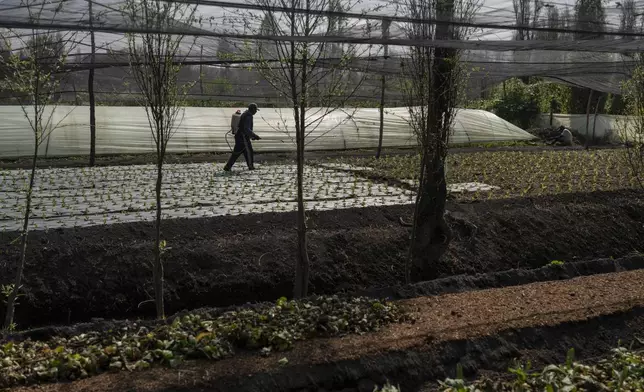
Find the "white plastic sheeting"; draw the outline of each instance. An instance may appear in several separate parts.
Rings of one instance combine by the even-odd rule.
[[[356,109],[343,109],[328,113],[307,135],[307,150],[319,150],[372,148],[377,146],[379,129],[379,110],[374,108]],[[96,110],[96,154],[130,154],[154,152],[155,146],[144,109],[140,107],[108,107],[98,106]],[[209,108],[187,107],[181,123],[168,145],[168,152],[178,153],[201,152],[226,152],[230,149],[225,137],[230,128],[230,118],[237,108]],[[50,123],[60,125],[41,146],[40,156],[68,156],[87,155],[89,151],[89,106],[57,106]],[[451,143],[457,143],[528,140],[534,137],[530,134],[489,112],[479,110],[459,109],[456,115]],[[254,129],[263,139],[254,144],[256,151],[295,151],[292,109],[279,109],[264,108],[255,116]],[[0,159],[33,155],[33,136],[26,117],[19,106],[0,106]],[[416,139],[407,123],[408,113],[407,108],[387,108],[384,118],[384,133],[383,146],[388,147],[408,147],[416,144]],[[326,110],[319,108],[310,108],[307,117],[312,121]],[[232,135],[228,135],[228,142],[232,145],[234,141]]]
[[[553,127],[557,127],[562,125],[587,136],[593,136],[593,127],[596,139],[606,137],[614,141],[619,141],[621,132],[624,130],[624,125],[627,124],[627,129],[635,125],[630,125],[631,120],[629,116],[610,115],[600,114],[596,116],[592,114],[588,117],[584,114],[553,114]],[[544,114],[539,117],[539,125],[547,128],[550,124],[550,116]]]

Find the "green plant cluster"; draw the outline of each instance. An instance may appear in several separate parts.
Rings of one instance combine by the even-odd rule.
[[[446,392],[507,391],[545,391],[549,392],[560,391],[644,391],[644,352],[631,350],[620,347],[613,350],[612,356],[593,365],[585,365],[574,361],[574,350],[570,350],[565,364],[559,365],[549,365],[540,371],[533,371],[529,365],[519,365],[508,370],[512,375],[512,379],[492,380],[487,377],[468,384],[461,376],[454,379],[449,379],[441,383],[441,391]]]
[[[380,388],[376,387],[374,390],[374,392],[400,392],[400,390],[398,387],[394,386],[389,383],[386,384]]]
[[[571,91],[570,87],[559,84],[546,82],[538,80],[531,80],[530,83],[525,83],[516,77],[508,80],[492,89],[489,98],[476,101],[470,104],[469,107],[493,112],[505,120],[525,129],[535,126],[538,115],[542,113],[549,113],[552,109],[553,113],[568,113],[571,99]]]
[[[236,348],[261,348],[262,354],[268,355],[272,350],[281,351],[290,349],[296,341],[318,337],[326,337],[374,331],[388,323],[405,321],[408,316],[392,303],[360,297],[345,299],[335,296],[327,296],[289,302],[283,297],[275,304],[227,312],[213,318],[206,314],[191,314],[176,318],[172,323],[150,328],[133,323],[118,329],[85,333],[70,338],[56,337],[48,341],[5,341],[0,349],[0,388],[16,385],[80,379],[106,371],[135,370],[144,369],[156,364],[174,367],[184,359],[206,359],[215,360],[231,356]]]

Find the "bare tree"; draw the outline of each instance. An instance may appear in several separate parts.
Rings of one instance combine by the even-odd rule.
[[[616,8],[620,9],[620,31],[627,33],[641,32],[643,27],[642,23],[638,23],[638,17],[642,22],[641,18],[642,14],[635,0],[624,0],[616,3]],[[626,103],[622,94],[612,94],[609,98],[609,105],[610,110],[606,110],[608,114],[623,114],[626,109]],[[632,60],[633,57],[637,58],[635,53],[624,53],[621,58]],[[622,40],[632,40],[633,36],[626,35],[621,37]],[[629,66],[629,73],[631,70]]]
[[[156,160],[157,174],[155,191],[156,195],[156,209],[154,259],[152,264],[156,311],[159,319],[165,318],[164,303],[164,277],[162,256],[167,244],[162,238],[161,226],[162,220],[162,204],[161,195],[163,180],[163,166],[167,145],[183,119],[186,96],[194,83],[182,85],[177,78],[182,68],[182,44],[185,36],[169,34],[165,32],[184,28],[195,21],[196,6],[179,3],[172,3],[159,0],[126,0],[125,9],[133,25],[144,27],[148,32],[127,35],[130,67],[131,74],[140,91],[140,105],[145,108],[152,136],[156,146]],[[195,43],[194,38],[183,51],[184,57],[191,51]]]
[[[5,41],[5,37],[0,40],[0,80],[4,80],[10,70],[9,66],[11,55],[11,48],[9,43]],[[6,86],[0,85],[1,89],[0,90],[0,98],[4,98],[5,93],[1,90]],[[0,29],[0,37],[3,37],[7,34]]]
[[[297,259],[294,290],[294,297],[299,298],[306,296],[308,292],[309,268],[305,203],[303,194],[305,161],[305,146],[314,140],[310,136],[320,125],[327,115],[341,108],[355,93],[362,83],[365,74],[350,83],[347,77],[350,61],[372,48],[362,48],[335,43],[323,42],[317,43],[288,41],[284,41],[258,41],[254,48],[247,48],[251,57],[257,59],[257,69],[273,88],[292,105],[295,130],[294,138],[297,154]],[[260,35],[314,37],[337,35],[352,28],[341,18],[324,16],[316,11],[349,9],[353,6],[349,1],[335,0],[256,0],[262,8]],[[284,131],[291,135],[290,131],[285,127]],[[306,13],[298,12],[302,8]]]
[[[626,164],[630,167],[633,177],[639,186],[644,189],[644,57],[641,53],[633,56],[637,65],[633,71],[631,79],[624,83],[622,89],[627,117],[618,119],[618,128],[620,131],[620,137],[627,147],[623,150]]]
[[[69,113],[63,115],[58,120],[56,112],[60,90],[60,76],[67,56],[74,48],[74,34],[55,34],[49,31],[34,29],[19,31],[10,30],[0,34],[2,45],[6,50],[0,58],[0,68],[4,69],[0,85],[4,91],[10,93],[21,109],[28,124],[28,128],[33,134],[33,149],[31,169],[26,190],[24,211],[20,245],[20,255],[15,275],[7,301],[4,323],[4,329],[13,329],[16,300],[21,287],[27,257],[29,225],[32,206],[33,194],[37,171],[37,163],[40,147],[59,126]],[[47,7],[48,2],[39,2],[31,0],[25,0],[20,3],[28,13],[31,24],[48,23],[49,18],[63,10],[59,8],[52,10]]]
[[[577,0],[575,6],[575,26],[577,30],[591,31],[597,33],[580,33],[576,34],[576,39],[582,40],[585,39],[601,39],[605,38],[600,34],[605,30],[606,18],[606,14],[603,0]]]
[[[539,19],[544,3],[540,0],[513,0],[513,8],[515,16],[515,22],[518,27],[515,33],[515,40],[534,40],[536,37],[536,33],[528,28],[537,27]]]
[[[553,5],[544,5],[547,9],[546,14],[546,19],[544,27],[555,29],[560,29],[565,27],[562,20],[558,7]],[[560,39],[560,33],[556,31],[539,31],[536,35],[537,39],[542,40],[546,40],[555,41]]]
[[[638,13],[637,6],[634,0],[623,0],[617,3],[617,8],[620,8],[621,11],[620,16],[620,31],[630,33],[635,32]],[[624,36],[623,39],[632,39],[632,36]]]
[[[583,33],[575,33],[573,37],[577,40],[603,39],[606,37],[601,34],[606,28],[606,14],[603,0],[577,0],[575,4],[575,8],[574,27],[578,30],[591,31]],[[602,100],[605,94],[598,92],[593,92],[592,89],[579,87],[572,87],[571,92],[571,103],[570,105],[571,113],[586,113],[587,117],[590,118],[590,108],[596,105],[598,100]],[[587,134],[588,141],[591,141],[589,135]]]
[[[447,186],[445,176],[445,163],[459,89],[459,81],[465,76],[459,64],[460,53],[456,49],[424,46],[410,47],[408,60],[404,62],[404,74],[406,78],[403,88],[409,112],[410,125],[417,137],[421,155],[418,190],[415,206],[408,263],[406,265],[406,281],[411,281],[412,271],[415,279],[425,280],[434,276],[433,269],[449,244],[452,234],[444,216],[447,193]],[[406,4],[411,17],[422,20],[436,19],[443,22],[438,24],[421,23],[409,25],[406,30],[408,38],[421,41],[455,39],[465,39],[469,33],[469,29],[459,29],[446,23],[453,19],[468,20],[479,7],[473,0],[406,0]]]
[[[571,29],[575,22],[575,18],[571,13],[570,7],[564,7],[563,11],[560,19],[561,27],[568,30]],[[558,40],[569,40],[573,38],[573,35],[570,33],[558,33]]]

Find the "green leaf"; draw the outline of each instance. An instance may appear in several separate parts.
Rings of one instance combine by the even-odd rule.
[[[117,351],[117,347],[113,345],[107,347],[106,346],[104,350],[106,354],[110,355],[114,355]]]
[[[457,365],[456,378],[460,380],[464,380],[465,379],[462,365],[459,362]]]
[[[3,350],[6,354],[7,353],[13,349],[14,345],[14,343],[10,341],[3,346]]]
[[[207,337],[211,337],[212,335],[212,333],[210,332],[202,332],[196,336],[196,341],[199,342],[203,339]]]
[[[572,368],[575,356],[575,352],[574,348],[570,348],[567,353],[566,360],[566,367],[568,368]]]

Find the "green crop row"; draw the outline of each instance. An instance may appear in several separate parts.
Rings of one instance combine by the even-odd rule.
[[[464,200],[480,200],[502,198],[539,196],[565,193],[620,190],[638,188],[638,183],[630,168],[623,160],[623,152],[619,150],[552,150],[548,151],[506,151],[461,153],[448,156],[447,167],[447,184],[477,182],[496,186],[501,189],[459,194],[455,197]],[[378,176],[398,180],[417,180],[420,163],[420,155],[387,156],[381,159],[369,158],[341,158],[335,161],[340,163],[372,167]]]
[[[290,349],[296,341],[318,337],[340,336],[347,334],[376,331],[385,324],[405,320],[409,317],[394,304],[365,298],[343,299],[335,296],[292,301],[282,298],[275,304],[227,312],[217,316],[205,314],[192,314],[177,318],[170,324],[162,324],[155,328],[146,327],[132,323],[117,329],[84,333],[70,338],[55,337],[47,341],[4,341],[0,347],[0,388],[16,385],[81,379],[106,371],[135,370],[144,369],[154,365],[175,366],[185,359],[205,359],[216,360],[233,355],[235,348],[248,348],[261,350],[262,355],[269,355],[273,351],[282,351]]]

